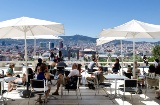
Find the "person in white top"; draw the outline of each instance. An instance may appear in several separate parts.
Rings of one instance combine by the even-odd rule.
[[[75,62],[72,66],[72,69],[67,77],[76,76],[80,75],[79,74],[79,70],[77,70],[77,64]]]
[[[72,69],[69,74],[65,79],[67,80],[72,76],[79,76],[79,70],[77,70],[77,66],[78,67],[76,63],[75,62],[72,66]],[[61,74],[59,74],[59,79],[57,81],[57,88],[55,92],[51,94],[54,95],[59,95],[58,91],[59,91],[60,84],[63,84],[63,75]]]

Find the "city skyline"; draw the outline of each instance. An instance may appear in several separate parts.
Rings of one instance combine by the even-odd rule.
[[[159,22],[160,16],[160,15],[156,14],[159,13],[160,9],[159,5],[160,1],[158,0],[151,1],[149,0],[116,0],[47,0],[43,1],[35,0],[26,0],[28,1],[20,0],[15,0],[13,1],[8,0],[2,1],[1,0],[0,9],[0,13],[2,14],[0,18],[0,21],[3,21],[24,16],[52,21],[57,22],[64,24],[65,30],[65,35],[74,35],[78,34],[96,38],[102,30],[102,29],[107,28],[111,28],[122,24],[134,19],[147,23],[160,25],[160,20]],[[148,39],[150,42],[154,42],[160,40],[158,39],[156,40],[152,39]],[[147,41],[147,39],[138,39],[138,40],[142,40]]]

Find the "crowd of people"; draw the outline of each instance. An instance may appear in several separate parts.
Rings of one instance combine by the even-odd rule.
[[[83,74],[85,70],[81,69],[82,65],[80,64],[73,63],[72,66],[71,70],[69,71],[68,75],[64,75],[64,71],[59,71],[57,72],[58,78],[56,85],[57,87],[54,93],[51,94],[54,95],[59,95],[59,89],[61,84],[66,85],[71,77],[73,76],[77,76],[81,77],[80,79],[79,77],[80,84],[82,84],[82,73]],[[38,80],[49,80],[50,78],[50,73],[48,69],[48,65],[46,63],[42,62],[44,61],[40,58],[39,57],[37,65],[34,71],[30,68],[27,69],[29,74],[31,74],[29,78],[29,79],[33,79],[34,78]],[[95,77],[100,74],[103,74],[103,67],[99,65],[96,58],[93,58],[91,62],[87,65],[88,72],[87,73],[87,77],[85,73],[85,78],[87,81],[95,81]],[[155,65],[148,64],[147,60],[145,60],[146,66],[150,65],[149,66],[148,74],[150,73],[154,73],[160,75],[160,63],[158,59],[155,59],[154,64]],[[139,79],[138,80],[138,85],[144,87],[145,87],[145,80],[144,76],[140,76],[142,75],[140,69],[138,69],[139,65],[135,60],[134,64],[136,76],[135,78]],[[63,66],[64,68],[68,66],[67,65],[63,60],[62,56],[58,57],[51,54],[53,56],[49,59],[53,61],[54,62],[50,65],[54,68],[54,67]],[[22,78],[19,77],[19,74],[15,80],[11,81],[9,81],[8,86],[8,91],[12,91],[15,83],[21,84],[25,84],[26,82],[26,74],[23,74]],[[118,74],[116,73],[120,72],[121,66],[117,57],[114,64],[112,67],[111,73]],[[11,77],[15,76],[13,69],[15,65],[11,63],[6,73],[6,76]],[[128,78],[132,78],[130,77],[133,76],[133,69],[130,64],[129,66],[128,64],[128,68],[126,72],[124,72],[124,76],[125,74]],[[45,96],[48,97],[51,89],[51,87],[50,85],[46,85],[48,89]],[[88,83],[88,87],[91,89],[95,89],[95,87],[89,82]],[[157,97],[155,98],[160,99],[160,91],[156,91]],[[40,94],[38,100],[40,102],[42,102]],[[99,69],[95,69],[96,66]],[[130,73],[129,77],[128,74],[128,73]],[[103,82],[102,80],[101,82]]]

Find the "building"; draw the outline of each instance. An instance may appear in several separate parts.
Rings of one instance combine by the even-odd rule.
[[[52,49],[54,49],[54,43],[53,42],[49,42],[49,50]]]

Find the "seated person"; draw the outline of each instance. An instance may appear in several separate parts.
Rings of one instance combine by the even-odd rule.
[[[60,62],[57,63],[57,66],[60,66],[67,67],[66,63],[62,60],[64,59],[60,59]]]
[[[38,58],[38,62],[35,69],[35,73],[37,73],[37,67],[41,66],[42,62],[42,59],[40,58]]]
[[[64,79],[69,80],[70,77],[73,76],[79,76],[79,70],[77,70],[77,64],[75,62],[72,66],[72,69],[69,74],[69,75]],[[55,92],[51,94],[54,95],[59,95],[58,90],[59,92],[59,88],[61,84],[66,84],[64,82],[66,81],[63,81],[63,75],[61,74],[60,73],[57,81],[57,88]]]
[[[132,72],[132,68],[131,65],[128,65],[127,72],[131,73]]]
[[[134,62],[135,66],[135,71],[136,75],[142,75],[140,73],[140,69],[138,69],[139,65],[137,62],[137,61]]]
[[[15,66],[15,64],[10,64],[8,70],[7,68],[6,76],[11,77],[15,75],[13,69]]]
[[[87,77],[86,80],[89,81],[94,82],[95,80],[95,76],[98,76],[99,74],[103,74],[103,67],[99,66],[97,71],[94,72],[91,76],[92,77]],[[89,89],[95,89],[94,84],[93,84],[89,82],[88,81],[88,85]],[[100,81],[101,84],[103,81]],[[102,80],[104,80],[103,78]]]
[[[64,62],[62,58],[61,57],[60,62],[57,63],[57,67],[65,67],[63,68],[67,67],[66,63]],[[65,72],[63,70],[59,69],[58,71],[58,75],[59,73],[63,74]]]
[[[159,75],[160,75],[160,65],[158,65],[155,70],[155,73]]]
[[[121,67],[119,63],[119,59],[117,57],[115,60],[115,63],[112,67],[112,69],[113,73],[117,73],[118,71],[118,69],[119,71]]]
[[[138,86],[141,86],[142,84],[142,87],[145,87],[144,83],[145,81],[144,82],[145,77],[142,75],[141,74],[140,69],[138,69],[139,65],[137,62],[137,61],[134,62],[135,68],[136,78],[138,78]]]
[[[124,72],[124,75],[129,78],[131,79],[131,76],[133,76],[132,71],[131,65],[128,65],[128,68],[127,72]]]
[[[150,65],[149,68],[148,73],[155,73],[155,71],[156,69],[154,65]]]
[[[51,63],[52,68],[56,67],[57,66],[58,60],[56,59],[54,59],[52,65]]]
[[[156,59],[155,58],[154,63],[155,68],[157,68],[158,65],[160,65],[160,63],[158,59]]]
[[[13,89],[14,88],[15,88],[14,82],[15,83],[20,85],[25,83],[26,79],[26,73],[25,75],[24,73],[22,78],[18,78],[13,81],[9,81],[8,84],[8,90],[10,93]]]
[[[84,70],[81,69],[82,66],[81,64],[78,64],[79,76],[81,76],[82,77],[83,74],[80,73],[84,72]],[[81,83],[81,78],[79,78],[79,80],[80,82],[79,83],[82,85],[82,83]],[[83,76],[84,77],[84,76]]]
[[[40,67],[40,71],[38,75],[37,76],[37,80],[46,80],[50,79],[50,74],[48,72],[48,66],[44,63],[42,63]],[[49,85],[47,85],[48,89],[46,92],[45,97],[47,98],[49,95],[51,88]],[[38,101],[41,102],[42,102],[41,97],[41,95],[39,95]]]
[[[88,72],[93,72],[97,70],[93,69],[96,65],[98,67],[97,59],[95,58],[94,57],[88,66]]]
[[[16,84],[23,85],[21,84],[25,85],[26,79],[26,73],[25,75],[24,73],[22,78],[16,78],[15,80],[11,81],[8,82],[8,90],[9,92],[12,91],[15,86],[14,84]],[[30,82],[30,79],[33,79],[33,72],[31,68],[26,69],[28,70],[28,82]]]

